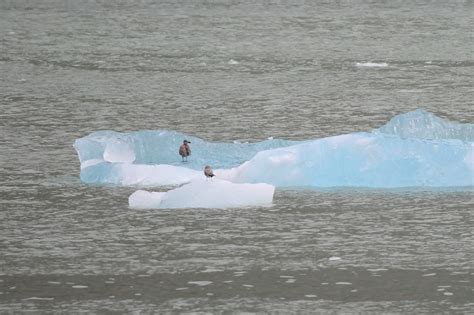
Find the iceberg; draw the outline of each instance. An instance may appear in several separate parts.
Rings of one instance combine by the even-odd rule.
[[[264,182],[280,187],[295,187],[299,186],[324,187],[352,186],[378,188],[388,188],[422,186],[438,187],[451,186],[474,186],[474,164],[473,143],[467,144],[459,140],[445,140],[431,141],[420,139],[403,139],[397,136],[366,133],[354,133],[345,135],[324,138],[288,147],[259,152],[255,157],[238,167],[232,169],[216,171],[216,176],[240,183]]]
[[[387,124],[370,132],[360,132],[318,139],[299,141],[271,139],[255,143],[221,143],[207,142],[198,138],[172,131],[140,131],[129,133],[121,133],[110,131],[100,131],[76,140],[74,145],[81,163],[80,179],[86,183],[130,185],[176,186],[190,183],[202,177],[202,170],[205,165],[212,165],[218,178],[235,183],[264,183],[279,187],[362,187],[385,188],[426,186],[431,187],[474,186],[474,125],[451,122],[421,109],[393,117]],[[182,163],[177,151],[183,139],[191,140],[193,152],[188,163]]]
[[[275,187],[267,184],[237,184],[222,180],[217,179],[211,180],[206,180],[202,179],[196,179],[189,183],[178,188],[165,192],[151,192],[140,190],[133,193],[129,198],[129,207],[135,209],[177,208],[232,208],[250,206],[263,206],[272,204]]]
[[[227,168],[237,166],[253,157],[257,153],[261,151],[295,144],[301,141],[270,139],[255,143],[224,143],[208,142],[196,137],[173,131],[159,130],[157,131],[140,131],[128,133],[122,133],[111,131],[98,131],[75,141],[74,146],[78,154],[81,165],[90,160],[98,160],[110,163],[125,163],[137,165],[152,165],[163,164],[189,168],[202,171],[203,165],[209,164],[216,168]],[[184,139],[191,141],[192,153],[187,163],[183,164],[177,150]],[[86,177],[83,181],[88,182]]]

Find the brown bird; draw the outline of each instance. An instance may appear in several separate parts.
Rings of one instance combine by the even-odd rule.
[[[211,178],[215,176],[211,167],[209,166],[205,166],[204,171],[204,175],[206,176],[206,180],[208,178]]]
[[[191,156],[191,149],[189,145],[191,142],[184,140],[182,145],[181,145],[179,149],[179,153],[182,157],[182,161],[185,162],[187,161],[187,158],[190,154]]]

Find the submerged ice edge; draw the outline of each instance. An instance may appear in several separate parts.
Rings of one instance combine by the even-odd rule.
[[[267,183],[280,187],[335,187],[348,186],[381,188],[426,186],[435,187],[474,186],[474,159],[472,138],[474,134],[473,124],[451,123],[425,111],[418,110],[394,117],[389,123],[371,133],[356,133],[307,141],[268,140],[252,144],[208,143],[200,139],[191,137],[194,148],[190,163],[177,163],[175,143],[188,136],[168,131],[121,134],[110,132],[99,132],[77,140],[75,145],[81,160],[81,181],[88,183],[108,183],[122,185],[146,185],[169,186],[184,184],[202,176],[202,167],[207,164],[213,165],[219,178],[238,183]],[[153,160],[155,151],[147,152],[147,146],[161,149],[156,155],[175,161],[174,165],[160,162],[155,165],[137,163],[137,155]]]

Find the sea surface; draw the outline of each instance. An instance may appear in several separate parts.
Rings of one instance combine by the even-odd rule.
[[[79,160],[72,146],[75,140],[98,130],[128,131],[166,129],[183,132],[210,141],[260,141],[269,137],[299,140],[312,139],[378,128],[395,115],[421,108],[447,119],[468,123],[474,122],[473,0],[368,1],[196,0],[150,1],[0,0],[0,313],[253,313],[474,314],[474,187],[379,189],[344,188],[320,189],[277,189],[272,207],[233,209],[129,210],[127,197],[138,187],[94,186],[79,182]]]

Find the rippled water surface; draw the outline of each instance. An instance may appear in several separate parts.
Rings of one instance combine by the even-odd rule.
[[[112,5],[103,1],[0,1],[0,312],[90,312],[123,311],[172,312],[199,311],[215,313],[230,311],[254,312],[431,313],[474,313],[474,197],[472,187],[441,189],[277,189],[272,207],[235,209],[129,210],[127,198],[137,187],[87,186],[79,181],[79,162],[72,146],[74,140],[98,130],[122,131],[164,129],[181,131],[211,141],[256,141],[271,137],[287,139],[310,139],[379,127],[395,115],[421,107],[444,118],[462,122],[474,122],[472,19],[474,8],[471,1],[315,1],[262,1],[256,5],[238,1],[120,1]]]

